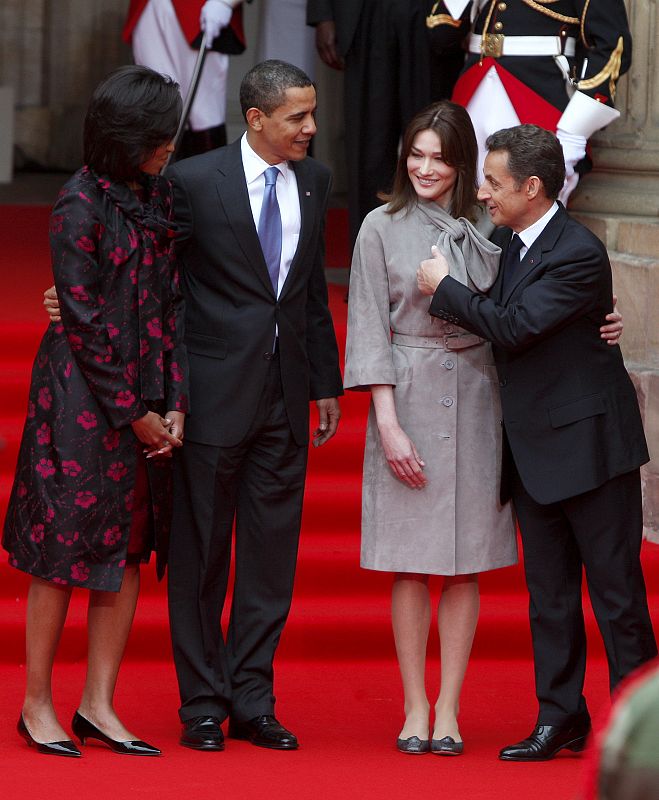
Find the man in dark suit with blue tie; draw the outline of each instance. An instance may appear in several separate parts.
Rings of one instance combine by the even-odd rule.
[[[501,750],[499,758],[512,761],[540,761],[549,759],[562,749],[582,750],[591,726],[583,690],[586,656],[586,641],[581,598],[581,584],[584,567],[591,600],[607,653],[611,687],[657,653],[640,562],[642,511],[639,467],[649,459],[635,392],[618,347],[608,347],[599,334],[599,324],[611,305],[612,273],[605,247],[589,230],[575,221],[556,200],[566,171],[560,144],[553,134],[535,126],[523,125],[497,132],[488,138],[484,181],[478,193],[498,228],[495,241],[503,248],[502,269],[488,296],[477,294],[448,276],[448,266],[440,254],[422,263],[418,276],[419,290],[432,296],[430,314],[455,323],[493,342],[503,409],[504,445],[502,500],[512,497],[522,535],[539,709],[536,726],[528,738]]]
[[[300,527],[309,435],[309,400],[316,400],[320,414],[313,444],[321,445],[335,433],[339,417],[338,395],[342,393],[337,347],[329,309],[323,267],[324,250],[323,231],[330,186],[330,171],[305,155],[315,131],[316,90],[300,69],[280,61],[268,61],[253,67],[241,83],[240,98],[248,132],[229,146],[178,163],[168,171],[175,190],[175,213],[183,243],[180,251],[181,283],[186,303],[186,343],[190,360],[191,406],[181,458],[176,460],[174,510],[169,562],[169,602],[173,649],[181,697],[182,745],[201,750],[221,750],[225,746],[220,723],[230,714],[229,735],[274,749],[296,749],[298,739],[274,717],[273,658],[290,607]],[[235,580],[230,621],[225,639],[219,625],[227,589],[234,521],[235,525]]]

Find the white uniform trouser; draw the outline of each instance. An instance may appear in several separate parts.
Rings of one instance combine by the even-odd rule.
[[[257,54],[257,62],[269,59],[281,59],[298,66],[313,80],[315,72],[316,62],[315,33],[314,29],[306,25],[306,0],[262,0],[261,5]]]
[[[171,0],[149,0],[132,34],[132,44],[134,60],[138,64],[150,67],[156,71],[170,76],[179,83],[184,99],[188,91],[198,52],[190,47],[183,34],[174,10]],[[206,56],[199,84],[188,122],[191,130],[203,130],[224,124],[226,117],[226,107],[228,55],[209,51]]]

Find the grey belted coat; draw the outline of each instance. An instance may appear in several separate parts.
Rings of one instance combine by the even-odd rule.
[[[384,206],[373,211],[365,218],[354,251],[350,287],[344,388],[367,390],[374,384],[392,384],[398,420],[421,454],[428,483],[422,491],[410,489],[393,476],[385,459],[372,404],[368,419],[363,476],[361,565],[368,569],[448,575],[475,573],[514,564],[518,556],[511,506],[501,507],[498,501],[502,427],[497,375],[489,344],[459,327],[429,316],[430,298],[422,295],[416,285],[416,272],[421,261],[430,256],[433,243],[448,257],[452,276],[474,289],[485,291],[497,276],[500,251],[463,218],[456,220],[434,203],[420,200],[409,212],[386,213]]]

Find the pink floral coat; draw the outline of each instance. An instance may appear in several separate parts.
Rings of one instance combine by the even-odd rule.
[[[170,186],[164,178],[147,178],[141,198],[124,184],[115,184],[83,167],[64,185],[51,215],[50,230],[53,271],[61,307],[62,323],[50,325],[42,341],[33,367],[27,416],[2,540],[12,566],[62,585],[76,585],[97,590],[118,591],[122,580],[130,527],[137,458],[145,457],[130,425],[148,411],[187,410],[187,359],[182,340],[182,305],[174,262]],[[170,460],[148,461],[153,531],[159,552],[166,546],[171,503]]]

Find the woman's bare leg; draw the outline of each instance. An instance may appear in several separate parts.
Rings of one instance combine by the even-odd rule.
[[[25,723],[35,741],[44,743],[67,740],[71,737],[61,726],[55,714],[52,696],[52,673],[55,656],[68,610],[71,594],[71,588],[61,586],[33,576],[28,593],[26,623],[26,689],[22,712]]]
[[[440,739],[449,735],[457,742],[461,741],[457,720],[461,690],[468,663],[478,618],[480,603],[478,581],[478,575],[445,576],[438,611],[438,621],[441,649],[441,688],[435,707],[435,721],[433,739]]]
[[[399,736],[402,740],[415,735],[424,741],[428,738],[429,720],[429,704],[425,687],[425,664],[431,612],[427,575],[397,573],[394,577],[392,593],[392,621],[398,661],[403,685],[404,697],[405,722]]]
[[[120,666],[132,624],[139,592],[140,578],[138,565],[126,565],[122,585],[119,593],[95,591],[90,592],[88,615],[88,665],[85,685],[79,708],[79,713],[112,739],[119,741],[138,739],[120,721],[113,707],[113,698]]]

